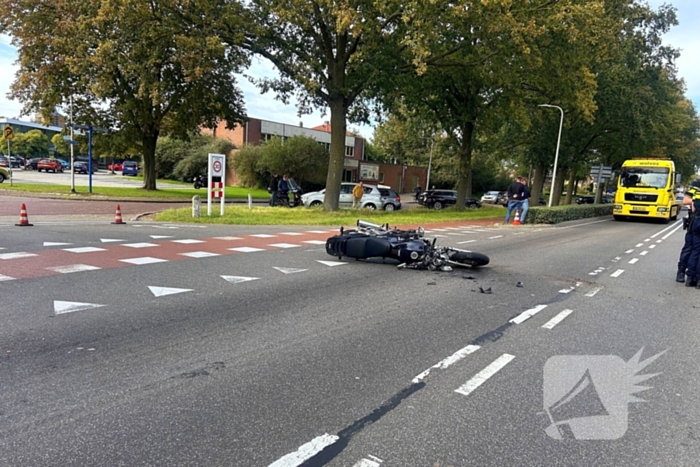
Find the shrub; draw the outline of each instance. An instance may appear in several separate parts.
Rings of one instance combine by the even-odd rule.
[[[526,224],[555,224],[567,221],[581,219],[612,215],[613,211],[613,204],[586,204],[584,205],[571,205],[547,207],[543,206],[535,206],[530,208],[527,214]]]

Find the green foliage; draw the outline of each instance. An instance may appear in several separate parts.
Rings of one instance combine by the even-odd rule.
[[[301,136],[294,136],[283,141],[278,137],[265,142],[262,146],[261,158],[257,161],[256,168],[259,173],[269,173],[276,172],[280,174],[287,173],[299,183],[321,184],[325,180],[329,156],[324,147],[312,138]]]
[[[178,180],[189,182],[196,175],[207,173],[208,153],[224,154],[228,155],[235,149],[234,145],[227,140],[215,138],[207,135],[199,135],[187,141],[165,137],[160,139],[156,151],[156,171],[158,178]]]
[[[263,175],[258,171],[257,162],[262,156],[263,146],[245,145],[234,153],[231,158],[231,163],[239,180],[240,185],[247,187],[253,187],[258,188],[267,186],[267,181]]]
[[[14,137],[11,141],[11,150],[12,154],[19,154],[24,157],[28,158],[35,157],[48,157],[49,153],[49,139],[44,133],[38,130],[31,130],[25,133],[14,133]],[[0,151],[7,152],[7,141],[4,137],[0,137]]]
[[[532,206],[528,211],[526,220],[526,224],[555,224],[567,221],[581,219],[605,216],[611,216],[613,212],[613,204],[585,204],[583,205],[573,205],[546,207],[542,206]]]

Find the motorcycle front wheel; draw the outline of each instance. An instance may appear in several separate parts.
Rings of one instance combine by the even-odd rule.
[[[452,253],[449,257],[452,262],[458,263],[462,265],[473,267],[477,267],[487,265],[490,261],[489,257],[483,254],[472,252],[464,252],[460,251]]]

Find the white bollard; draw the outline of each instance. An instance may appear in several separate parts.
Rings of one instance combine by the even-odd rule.
[[[192,199],[192,217],[201,217],[201,199],[199,195],[195,195]]]
[[[253,210],[252,209],[252,197],[251,193],[248,193],[248,203],[249,209]]]

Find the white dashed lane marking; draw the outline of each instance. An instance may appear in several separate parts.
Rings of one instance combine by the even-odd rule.
[[[326,433],[300,446],[296,451],[286,455],[269,465],[268,467],[296,467],[302,464],[307,460],[311,458],[327,447],[335,443],[340,438],[337,436]]]
[[[478,240],[470,240],[466,241],[458,242],[458,244],[466,244],[475,242]]]
[[[107,251],[107,250],[103,248],[93,247],[80,247],[76,248],[71,248],[63,249],[63,251],[71,252],[76,253],[87,253],[92,252]]]
[[[204,243],[206,242],[202,240],[190,239],[183,239],[179,240],[172,240],[171,242],[175,243],[184,244],[193,244]]]
[[[155,247],[159,246],[158,244],[142,242],[138,242],[140,243],[128,243],[121,245],[126,247],[135,248],[142,248]]]
[[[228,236],[224,236],[220,237],[213,237],[214,239],[227,241],[240,240],[242,239],[242,237]]]
[[[234,283],[240,283],[257,280],[260,278],[255,277],[235,276],[221,275],[220,277],[229,282]]]
[[[646,250],[641,252],[640,251],[640,256],[646,256],[648,253],[648,251]]]
[[[125,259],[119,260],[119,261],[137,265],[153,264],[156,263],[167,262],[167,260],[158,258],[150,257],[139,257],[137,258]]]
[[[417,383],[423,380],[428,376],[432,369],[445,369],[470,354],[480,349],[481,347],[477,345],[468,345],[446,358],[434,365],[430,368],[424,371],[415,377],[412,381],[413,383]]]
[[[196,252],[192,252],[180,253],[180,255],[189,257],[194,258],[198,258],[211,257],[220,256],[220,254],[216,253],[209,252],[203,251],[194,251]]]
[[[44,247],[53,246],[63,246],[72,245],[72,243],[54,242],[44,242],[43,245]]]
[[[276,235],[264,234],[252,234],[251,237],[262,238],[272,238],[276,237]]]
[[[0,281],[4,281],[15,280],[15,278],[8,276],[4,275],[0,275]]]
[[[279,243],[275,244],[271,244],[267,246],[270,246],[278,248],[282,248],[286,249],[287,248],[292,248],[299,247],[301,246],[296,244],[282,243]]]
[[[308,271],[308,269],[292,268],[276,267],[272,267],[275,269],[285,274],[290,274]]]
[[[519,324],[525,321],[547,307],[547,305],[538,305],[535,307],[527,310],[509,321],[510,322],[515,324]]]
[[[302,241],[302,243],[314,244],[315,245],[325,245],[326,242],[321,240],[309,240],[305,241]]]
[[[515,356],[508,354],[503,354],[497,359],[464,384],[454,391],[467,396],[470,394],[514,359]]]
[[[542,328],[548,329],[552,329],[564,319],[573,312],[573,310],[567,309],[565,309],[554,317],[549,321],[542,326]]]
[[[601,289],[602,291],[602,287],[598,287],[585,294],[586,297],[592,297],[596,295]]]
[[[45,269],[61,273],[72,273],[77,272],[97,270],[101,269],[100,267],[82,264],[76,264],[72,265],[49,267]]]
[[[37,256],[37,254],[24,252],[17,252],[13,253],[6,253],[0,254],[0,260],[7,260],[11,259],[24,258]]]
[[[242,252],[246,253],[251,252],[266,251],[265,249],[249,247],[237,247],[233,248],[228,248],[228,250],[233,251]]]
[[[631,259],[628,263],[629,264],[636,264],[634,263],[638,262],[639,258],[635,258]]]
[[[620,270],[618,270],[611,274],[611,277],[619,277],[623,272],[624,274],[624,270],[618,269]]]

